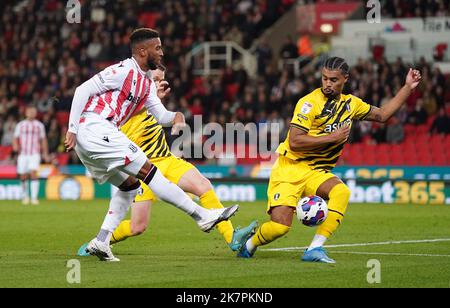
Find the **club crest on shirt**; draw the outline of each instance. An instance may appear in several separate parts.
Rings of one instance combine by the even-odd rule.
[[[313,106],[311,103],[307,102],[305,102],[301,108],[301,113],[305,114],[309,114]]]

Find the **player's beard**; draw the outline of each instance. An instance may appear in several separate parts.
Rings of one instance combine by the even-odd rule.
[[[157,68],[157,64],[153,61],[154,60],[150,58],[152,57],[148,57],[147,62],[147,64],[150,70],[156,70]]]

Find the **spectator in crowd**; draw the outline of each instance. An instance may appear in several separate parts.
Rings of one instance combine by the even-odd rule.
[[[386,131],[386,140],[388,143],[397,144],[402,142],[404,138],[404,131],[403,126],[399,120],[394,116],[388,121]]]
[[[435,119],[430,129],[430,133],[433,134],[449,134],[450,132],[450,119],[446,112],[445,108],[440,108],[439,111],[438,115]]]
[[[423,99],[418,99],[416,103],[416,107],[415,107],[414,111],[411,112],[409,116],[409,122],[412,124],[417,125],[421,125],[426,123],[428,115],[426,109],[424,108],[424,104]]]
[[[280,58],[283,59],[294,59],[298,57],[298,51],[297,47],[294,42],[291,36],[287,36],[283,45],[281,48],[280,53]]]

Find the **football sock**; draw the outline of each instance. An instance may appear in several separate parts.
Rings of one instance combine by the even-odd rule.
[[[215,193],[213,189],[212,189],[200,196],[200,202],[203,207],[208,209],[219,208],[223,208],[223,206]],[[224,238],[227,243],[231,243],[234,230],[233,226],[231,222],[232,221],[226,220],[228,221],[223,221],[218,224],[216,226],[219,232]]]
[[[319,226],[317,230],[316,235],[321,235],[328,238],[334,233],[342,222],[350,197],[351,193],[347,186],[341,183],[333,187],[329,193],[328,210],[328,216],[326,220]]]
[[[33,201],[38,199],[39,187],[39,180],[31,180],[31,198]]]
[[[29,197],[28,180],[24,180],[26,181],[22,181],[22,198],[25,199],[29,199]]]
[[[308,251],[318,247],[322,247],[323,246],[327,239],[326,237],[322,235],[316,234],[313,239],[313,240],[308,249]]]
[[[121,190],[117,190],[110,202],[109,209],[107,214],[101,227],[101,229],[110,232],[108,239],[102,240],[103,237],[98,237],[99,241],[109,242],[111,235],[119,225],[120,223],[125,217],[130,206],[131,206],[132,202],[135,197],[140,186],[138,181],[130,190],[126,191]]]
[[[131,229],[131,220],[123,220],[113,233],[110,240],[110,244],[113,244],[124,240],[128,238],[133,236]]]
[[[109,242],[110,238],[112,233],[110,231],[103,229],[101,229],[97,235],[97,237],[96,237],[99,241],[104,242],[104,243]]]
[[[144,180],[143,180],[148,186],[160,199],[169,203],[173,205],[187,214],[197,221],[200,220],[208,215],[208,211],[197,204],[190,199],[185,192],[176,185],[167,180],[155,166],[153,168]]]
[[[265,245],[281,237],[289,232],[290,227],[271,221],[270,221],[261,225],[256,232],[247,242],[247,249],[252,253],[258,246]]]

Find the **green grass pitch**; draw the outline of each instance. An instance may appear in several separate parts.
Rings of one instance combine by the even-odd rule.
[[[450,206],[440,206],[357,204],[350,205],[344,222],[338,233],[329,241],[327,245],[362,244],[357,246],[340,246],[327,249],[331,255],[338,263],[334,265],[305,263],[300,261],[301,250],[272,251],[276,248],[299,247],[308,245],[314,233],[314,229],[305,227],[295,222],[290,233],[285,237],[257,251],[253,259],[238,259],[229,249],[217,231],[206,234],[200,231],[192,220],[176,209],[163,203],[158,203],[153,207],[149,230],[142,235],[114,245],[113,251],[122,261],[117,263],[100,262],[96,257],[76,257],[76,251],[81,244],[96,235],[107,209],[108,200],[99,200],[90,202],[60,201],[42,201],[40,206],[24,206],[15,201],[0,201],[0,287],[142,287],[247,288],[348,287],[450,287]],[[248,224],[254,218],[262,222],[267,220],[264,202],[242,203],[240,210],[232,220],[235,226]],[[81,283],[67,283],[67,262],[72,259],[80,260]],[[379,260],[381,283],[368,284],[367,277],[372,267],[367,267],[370,259]],[[366,245],[381,242],[385,244]],[[418,240],[437,240],[422,242]]]

